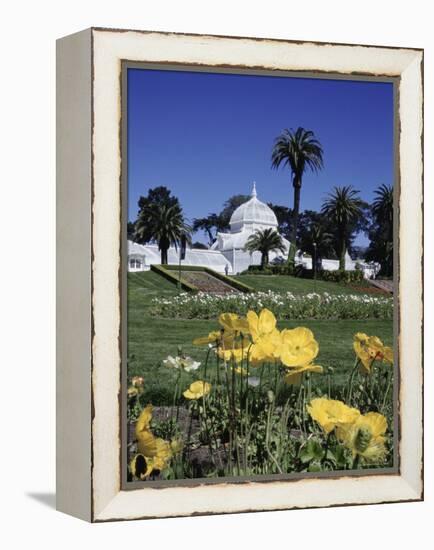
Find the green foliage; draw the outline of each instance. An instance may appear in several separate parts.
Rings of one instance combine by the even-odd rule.
[[[373,220],[369,230],[370,244],[366,253],[366,259],[369,261],[374,261],[381,264],[381,269],[380,273],[382,277],[389,277],[393,275],[393,186],[387,186],[383,184],[375,191],[376,197],[372,205],[372,216]]]
[[[289,255],[289,261],[293,261],[295,254],[299,212],[300,206],[300,194],[303,176],[307,168],[315,172],[323,168],[323,150],[320,142],[317,140],[313,131],[298,127],[295,131],[286,129],[277,137],[274,143],[271,160],[272,168],[288,167],[291,173],[294,192],[294,201],[292,215],[291,232],[289,238],[291,245],[291,249]]]
[[[345,284],[354,283],[362,283],[364,280],[363,272],[357,269],[350,271],[343,270],[339,270],[331,271],[323,270],[317,273],[318,278],[324,281],[332,282],[337,283],[347,283]]]
[[[351,240],[355,227],[355,223],[362,218],[364,202],[359,198],[359,192],[350,185],[349,186],[335,187],[332,192],[328,194],[328,197],[324,203],[321,211],[323,215],[333,222],[335,238],[337,243],[338,254],[340,263],[340,269],[345,269],[345,255]]]
[[[269,265],[269,252],[280,252],[284,254],[286,249],[285,248],[282,237],[277,232],[277,231],[271,228],[267,228],[267,229],[255,231],[248,239],[245,246],[245,250],[251,253],[258,251],[261,253],[261,265],[263,268]]]

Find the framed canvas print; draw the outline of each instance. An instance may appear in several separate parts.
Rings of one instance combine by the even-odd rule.
[[[93,28],[58,40],[57,51],[57,509],[92,522],[421,500],[423,496],[423,370],[422,347],[423,299],[422,277],[423,141],[423,50],[411,49]]]

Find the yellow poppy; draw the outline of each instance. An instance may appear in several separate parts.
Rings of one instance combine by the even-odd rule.
[[[346,425],[340,426],[337,431],[337,437],[344,445],[352,451],[353,457],[358,456],[363,457],[366,462],[379,462],[383,460],[386,454],[385,439],[385,435],[387,428],[387,420],[382,414],[371,412],[364,415],[360,415],[353,423]]]
[[[393,352],[392,348],[385,346],[379,338],[375,336],[368,336],[367,334],[358,332],[354,335],[353,346],[354,350],[362,365],[362,372],[368,375],[375,360],[381,360],[393,364]]]
[[[188,389],[183,392],[184,397],[191,400],[195,400],[200,398],[209,394],[211,390],[211,384],[203,381],[197,381],[192,383]]]
[[[254,365],[267,361],[271,362],[279,358],[280,352],[281,334],[276,328],[276,319],[273,313],[267,309],[263,309],[258,316],[254,311],[249,311],[246,316],[249,326],[249,330],[252,340],[252,344],[249,349],[249,361]]]
[[[316,357],[319,351],[319,346],[313,335],[312,331],[304,327],[298,327],[293,329],[286,329],[282,331],[281,336],[282,341],[281,343],[280,358],[283,364],[288,367],[300,367],[311,363]]]
[[[249,325],[246,319],[238,316],[237,314],[231,313],[222,313],[219,317],[219,322],[222,327],[226,332],[231,333],[241,332],[242,333],[247,334],[249,330]]]
[[[134,376],[132,379],[131,383],[133,387],[139,388],[143,387],[144,383],[144,378],[139,376]]]
[[[127,388],[127,394],[128,398],[136,397],[139,393],[139,389],[137,387],[131,386]]]
[[[334,430],[337,427],[353,423],[360,415],[359,411],[346,405],[341,401],[324,398],[314,398],[307,407],[307,409],[310,415],[322,428],[327,434]]]
[[[136,438],[142,431],[149,431],[150,427],[150,423],[152,419],[152,412],[153,408],[152,404],[148,404],[142,411],[137,421],[136,426]]]
[[[238,374],[244,376],[248,374],[248,373],[247,369],[243,367],[238,366],[233,368],[233,370]]]
[[[276,329],[276,325],[277,321],[273,313],[267,309],[263,309],[258,316],[255,311],[249,311],[246,317],[250,334],[251,334],[253,342],[256,343],[259,339],[272,333]]]
[[[270,334],[263,335],[256,340],[256,342],[251,345],[249,352],[249,359],[253,366],[259,363],[266,362],[272,362],[280,358],[281,341],[281,333],[275,328]]]
[[[235,336],[235,334],[229,335],[225,334],[218,346],[217,351],[218,356],[226,362],[230,362],[232,360],[237,363],[240,363],[242,360],[247,358],[249,348],[250,344],[250,340],[243,335]]]
[[[141,453],[135,455],[132,459],[130,463],[130,470],[133,476],[143,481],[147,477],[152,473],[153,467],[153,461],[148,458],[148,459]]]
[[[202,337],[197,338],[193,340],[193,344],[196,345],[202,345],[215,344],[220,340],[222,335],[220,331],[213,331],[208,334],[208,336]]]
[[[323,373],[323,367],[318,365],[309,364],[299,367],[290,368],[286,369],[286,374],[284,375],[284,379],[285,383],[290,384],[295,384],[300,383],[303,372],[308,372]]]
[[[161,438],[155,437],[150,429],[150,425],[152,418],[152,411],[153,407],[150,403],[143,410],[137,421],[136,428],[137,447],[140,455],[144,456],[148,467],[143,475],[145,478],[154,469],[162,470],[166,467],[172,455],[170,443]],[[138,464],[134,465],[139,468]]]

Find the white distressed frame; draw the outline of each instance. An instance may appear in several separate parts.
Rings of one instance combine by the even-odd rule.
[[[84,407],[90,411],[88,427],[74,426],[75,439],[70,451],[72,459],[82,465],[76,476],[64,466],[65,453],[61,453],[58,489],[59,508],[90,521],[100,521],[232,512],[419,500],[423,498],[423,463],[422,266],[423,244],[422,226],[423,176],[422,142],[423,134],[423,51],[414,49],[290,42],[275,40],[91,29],[59,41],[59,66],[69,60],[72,74],[59,79],[59,108],[64,110],[67,94],[62,92],[63,86],[74,86],[73,75],[90,69],[91,95],[85,97],[92,103],[76,107],[78,111],[90,114],[93,160],[89,188],[91,200],[92,306],[92,343],[82,398]],[[121,157],[120,150],[121,84],[120,73],[122,60],[192,65],[249,67],[257,69],[390,76],[399,77],[399,114],[400,200],[399,266],[400,438],[399,442],[400,474],[319,479],[315,478],[271,482],[227,483],[190,487],[144,488],[121,491],[120,446],[120,378],[121,356],[118,338],[120,333],[120,308]],[[61,191],[74,174],[75,167],[60,147],[58,177]],[[60,435],[72,424],[64,409],[70,405],[67,395],[58,409],[58,431]],[[70,120],[72,135],[86,133],[81,125]],[[71,364],[67,361],[57,367],[61,381]],[[69,344],[60,321],[59,334],[62,347]],[[84,78],[78,93],[88,93],[89,82]],[[76,149],[82,148],[84,156],[86,145],[77,140]],[[89,469],[83,475],[83,462]],[[62,482],[67,475],[69,483]],[[92,426],[89,443],[90,421]]]

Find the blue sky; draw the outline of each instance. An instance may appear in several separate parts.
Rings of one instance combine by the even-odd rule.
[[[138,196],[146,195],[149,188],[161,185],[167,186],[179,199],[188,219],[205,216],[211,212],[219,212],[226,199],[235,194],[249,194],[255,179],[259,197],[262,201],[291,206],[293,194],[288,169],[271,170],[271,152],[274,139],[285,128],[303,127],[314,131],[324,149],[324,169],[318,174],[307,172],[304,177],[301,198],[301,209],[320,209],[325,196],[335,185],[354,185],[367,202],[372,201],[374,189],[381,183],[393,184],[393,87],[391,83],[367,82],[285,77],[240,75],[140,69],[128,69],[128,200],[129,219],[136,219]],[[356,243],[366,244],[366,238],[359,236]],[[193,239],[206,241],[203,235],[197,234]]]

